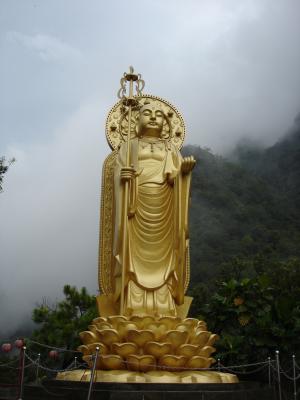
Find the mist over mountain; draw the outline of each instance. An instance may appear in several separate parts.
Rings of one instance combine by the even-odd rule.
[[[282,260],[300,256],[300,120],[298,116],[292,129],[279,141],[274,145],[265,149],[255,143],[245,141],[239,143],[228,159],[212,154],[210,150],[194,146],[187,146],[184,150],[184,154],[193,154],[197,161],[193,175],[190,225],[191,233],[191,249],[192,283],[202,282],[213,278],[228,263],[232,262],[236,257],[249,258],[262,254],[267,257],[275,257]]]
[[[276,143],[272,146],[264,150],[253,144],[249,146],[246,142],[242,145],[238,145],[232,154],[234,160],[248,170],[252,171],[257,177],[261,177],[281,192],[285,192],[285,194],[290,200],[297,211],[299,211],[300,197],[300,112],[295,119],[294,124],[290,130]]]

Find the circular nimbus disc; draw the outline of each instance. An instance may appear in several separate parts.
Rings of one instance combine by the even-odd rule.
[[[151,95],[143,95],[137,98],[140,106],[132,108],[131,125],[131,138],[136,137],[136,131],[137,117],[139,112],[139,108],[148,103],[150,107],[157,107],[162,110],[165,116],[165,122],[163,128],[162,137],[169,140],[179,149],[182,147],[185,136],[185,126],[183,118],[177,109],[167,101],[159,97]],[[108,115],[106,122],[106,137],[109,144],[112,149],[115,150],[119,147],[122,142],[127,140],[128,132],[128,108],[123,106],[122,101],[121,100],[113,106]]]

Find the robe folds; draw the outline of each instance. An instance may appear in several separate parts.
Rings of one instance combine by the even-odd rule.
[[[181,169],[182,157],[178,149],[171,143],[166,140],[149,138],[133,138],[130,144],[130,163],[135,169],[137,176],[130,182],[129,191],[129,216],[127,226],[126,252],[122,255],[122,247],[124,212],[124,185],[120,177],[121,168],[126,166],[127,143],[122,143],[117,155],[113,173],[114,177],[114,229],[112,259],[113,283],[114,298],[117,302],[120,296],[122,270],[125,275],[124,288],[125,314],[177,315],[176,307],[184,303],[184,295],[189,281],[189,246],[188,223],[188,209],[191,173],[182,174]]]

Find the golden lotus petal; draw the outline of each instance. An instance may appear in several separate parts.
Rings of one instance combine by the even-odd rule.
[[[204,357],[209,358],[212,353],[216,351],[216,348],[215,348],[211,346],[206,346],[202,347],[198,352],[198,355]]]
[[[107,319],[103,317],[98,317],[94,319],[93,319],[92,323],[96,325],[99,323],[106,322],[107,322]]]
[[[130,355],[127,359],[127,366],[129,370],[144,372],[150,371],[156,369],[156,361],[154,357],[150,355],[140,355],[142,356],[136,355]]]
[[[154,334],[155,336],[155,340],[158,341],[160,340],[162,336],[166,333],[167,329],[167,327],[166,325],[159,322],[153,322],[147,326],[147,330],[151,330]]]
[[[193,337],[190,338],[190,344],[194,344],[197,345],[202,348],[203,347],[207,344],[209,337],[210,339],[211,332],[204,331],[196,333]]]
[[[209,358],[208,360],[207,358],[200,356],[194,356],[188,360],[186,366],[188,368],[194,369],[201,368],[209,368],[210,364]]]
[[[99,356],[100,363],[103,369],[108,370],[120,370],[125,369],[124,360],[119,355],[115,355],[109,354],[111,355],[103,355]]]
[[[186,343],[188,336],[188,332],[184,331],[184,332],[181,331],[172,330],[168,331],[164,337],[164,341],[168,342],[172,344],[173,348],[177,348],[181,345],[185,343]]]
[[[142,321],[142,325],[143,329],[147,329],[147,326],[152,323],[156,321],[155,318],[156,317],[150,316],[144,316]]]
[[[167,354],[173,353],[172,352],[172,347],[171,343],[164,343],[152,342],[148,342],[147,344],[146,342],[145,348],[144,350],[146,354],[149,354],[153,356],[158,359]]]
[[[88,328],[90,331],[96,334],[97,334],[96,329],[97,331],[97,326],[93,324],[94,325],[89,325]]]
[[[83,344],[87,345],[98,341],[98,337],[95,333],[88,331],[83,331],[85,332],[80,332],[79,335],[80,339],[83,343]]]
[[[211,365],[216,363],[216,362],[215,358],[211,357],[210,356],[209,360],[211,364]]]
[[[119,322],[116,329],[118,332],[121,339],[124,340],[127,336],[128,331],[131,330],[138,330],[138,329],[137,325],[130,321],[122,321],[120,322]]]
[[[173,372],[182,370],[182,369],[185,365],[187,361],[187,359],[185,356],[165,355],[159,359],[159,366],[164,367],[168,370]]]
[[[127,321],[128,320],[127,317],[119,315],[115,316],[111,316],[107,317],[108,322],[112,325],[115,330],[117,326],[120,322],[124,321]]]
[[[185,325],[187,325],[191,328],[194,328],[198,326],[199,322],[204,322],[202,321],[197,320],[199,319],[191,318],[186,318],[181,322]]]
[[[92,368],[93,366],[93,360],[91,355],[85,355],[81,357],[83,358],[82,359],[88,364],[89,368]]]
[[[172,316],[163,316],[165,317],[161,317],[157,320],[161,323],[166,325],[168,331],[169,330],[173,330],[176,326],[178,324],[182,321],[181,318]]]
[[[176,330],[184,332],[187,331],[185,332],[190,332],[191,328],[189,325],[185,324],[183,322],[181,323],[176,325],[175,331]]]
[[[155,318],[152,316],[147,316],[133,315],[132,317],[131,315],[130,321],[131,321],[137,325],[139,329],[143,329],[147,328],[147,326],[155,321]]]
[[[211,334],[208,340],[207,345],[212,346],[213,346],[216,341],[220,339],[219,335],[215,334]]]
[[[211,357],[209,358],[207,358],[207,363],[205,368],[210,368],[212,364],[213,364],[217,361],[213,358]]]
[[[100,322],[94,325],[96,326],[98,330],[108,329],[112,329],[112,325],[110,323],[106,322]]]
[[[89,368],[91,368],[92,370],[94,362],[94,358],[90,355],[86,355],[81,358],[88,364]],[[100,357],[98,357],[97,360],[96,365],[96,369],[101,369],[103,368],[102,363]]]
[[[126,342],[128,343],[113,343],[112,346],[112,352],[122,357],[122,358],[126,358],[130,355],[135,354],[138,352],[138,348],[136,344],[134,343]]]
[[[149,330],[129,330],[127,334],[127,338],[128,342],[132,342],[134,343],[141,348],[148,342],[150,341],[154,341],[155,337],[153,332]]]
[[[96,347],[99,347],[99,354],[108,354],[108,350],[107,346],[106,346],[102,343],[97,342],[95,343],[90,344],[87,346],[89,350],[89,354],[95,354],[96,352]]]
[[[120,342],[120,339],[118,333],[115,329],[105,329],[101,330],[98,330],[98,335],[100,339],[100,342],[105,344],[105,345],[109,346],[113,343],[118,342]]]
[[[200,330],[198,331],[207,331],[207,323],[206,325],[205,321],[199,320],[198,324],[197,324],[196,328]]]
[[[130,317],[130,322],[134,323],[138,328],[138,329],[142,329],[143,327],[143,318],[142,316],[134,315]]]
[[[77,349],[77,351],[81,352],[82,353],[84,354],[82,355],[86,355],[90,354],[90,352],[88,346],[84,345],[80,345]]]
[[[185,356],[189,358],[195,356],[193,355],[197,354],[199,348],[198,347],[198,346],[190,344],[183,344],[179,346],[176,351],[176,354],[179,355]]]

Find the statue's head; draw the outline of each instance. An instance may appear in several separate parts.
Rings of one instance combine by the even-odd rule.
[[[160,108],[155,104],[151,104],[150,102],[146,102],[141,108],[137,117],[137,130],[138,136],[142,136],[161,137],[165,120],[165,115],[161,108]]]

